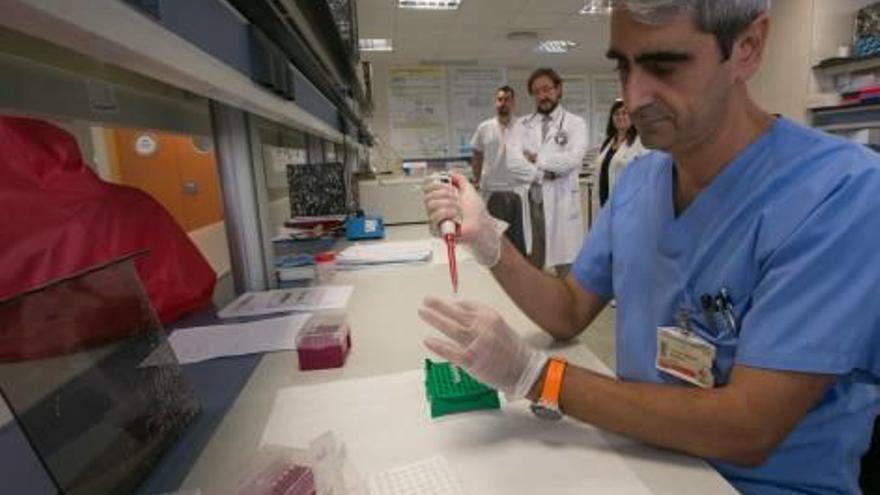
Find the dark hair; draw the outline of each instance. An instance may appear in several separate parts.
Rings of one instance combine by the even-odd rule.
[[[501,92],[503,92],[508,94],[513,98],[515,98],[515,93],[513,88],[508,85],[502,85],[496,89],[496,93]]]
[[[541,77],[546,77],[550,79],[557,88],[561,86],[562,80],[556,71],[551,68],[539,68],[531,73],[527,83],[527,89],[530,96],[532,93],[532,86],[535,80]]]
[[[617,137],[617,129],[613,122],[614,113],[625,105],[623,101],[619,99],[615,101],[610,110],[606,127],[606,136],[600,149],[603,150]],[[632,145],[638,135],[638,131],[634,125],[631,125],[627,132],[626,140],[628,145]]]

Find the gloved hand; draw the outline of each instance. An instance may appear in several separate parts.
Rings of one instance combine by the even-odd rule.
[[[525,397],[542,372],[547,360],[546,354],[529,346],[515,333],[508,326],[497,312],[484,305],[466,301],[450,303],[434,298],[426,298],[418,313],[423,320],[449,337],[453,341],[431,337],[423,340],[426,347],[443,358],[463,368],[479,381],[503,391],[512,399]]]
[[[479,195],[470,183],[460,174],[453,172],[450,176],[453,184],[446,184],[431,180],[426,183],[424,189],[424,201],[429,219],[429,227],[433,235],[439,235],[439,224],[445,220],[452,219],[461,225],[459,239],[472,253],[477,262],[490,268],[497,264],[501,255],[501,237],[508,224],[491,216]]]

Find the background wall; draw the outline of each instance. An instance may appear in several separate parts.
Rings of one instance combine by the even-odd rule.
[[[752,95],[760,106],[771,112],[780,114],[802,123],[806,122],[806,104],[812,81],[811,66],[815,16],[813,0],[773,0],[771,7],[771,30],[761,69],[750,82],[749,87]],[[819,3],[834,3],[838,0],[818,0]]]
[[[389,113],[390,101],[389,103],[390,90],[389,69],[393,68],[385,58],[373,60],[374,102],[374,113],[368,121],[370,125],[380,142],[390,147],[391,141],[391,134]],[[534,103],[527,90],[526,85],[529,76],[534,68],[512,67],[506,67],[507,82],[514,90],[516,94],[516,115],[524,115],[534,111]],[[583,71],[565,70],[559,70],[561,76],[596,76],[617,77],[612,73],[587,73]],[[487,110],[485,118],[492,118],[492,94],[486,94]],[[386,163],[374,163],[373,166],[380,170],[386,169]],[[553,67],[552,60],[548,60],[547,66]],[[378,161],[386,161],[383,155]],[[565,103],[565,96],[563,91],[563,106]],[[374,156],[383,154],[373,152]]]
[[[807,107],[811,95],[818,92],[812,73],[811,67],[823,59],[837,55],[838,45],[848,45],[852,39],[854,17],[857,10],[876,0],[773,0],[771,7],[771,31],[762,66],[749,85],[751,93],[759,105],[771,112],[778,113],[801,123],[806,123],[808,118]],[[377,137],[390,145],[389,108],[389,63],[387,57],[377,57],[373,60],[374,94],[375,111],[369,122]],[[523,114],[532,110],[533,105],[524,85],[532,68],[507,67],[508,82],[517,92],[517,114]],[[570,70],[561,72],[576,75],[584,75],[585,71]],[[548,65],[552,65],[552,59],[548,59]],[[586,75],[600,75],[595,72]]]

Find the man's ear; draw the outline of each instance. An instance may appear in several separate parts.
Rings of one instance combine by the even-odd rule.
[[[734,65],[734,77],[739,82],[746,82],[757,72],[761,64],[765,47],[769,35],[770,23],[766,12],[758,16],[742,34],[736,39],[732,48],[731,59]]]

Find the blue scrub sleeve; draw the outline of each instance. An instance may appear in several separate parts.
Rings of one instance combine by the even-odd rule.
[[[880,264],[876,255],[880,240],[880,172],[874,170],[843,178],[792,231],[763,262],[762,276],[751,296],[751,307],[743,318],[736,363],[748,366],[793,371],[834,374],[844,374],[858,370],[880,377],[880,284]],[[778,217],[785,215],[785,205],[778,205],[767,215],[776,215],[778,219],[769,219],[765,224],[779,226]]]
[[[596,220],[585,237],[585,241],[580,250],[572,267],[572,273],[575,279],[585,290],[603,298],[609,299],[613,297],[612,273],[611,232],[611,224],[612,208],[609,206],[601,210]]]

